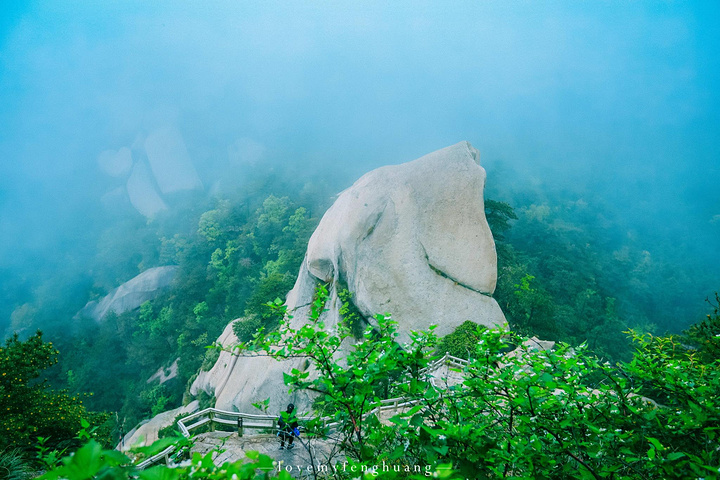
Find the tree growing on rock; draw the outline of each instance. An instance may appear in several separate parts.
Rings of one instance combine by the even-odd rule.
[[[298,356],[307,358],[311,366],[303,371],[295,369],[285,375],[285,381],[292,389],[309,390],[317,394],[316,413],[326,419],[311,425],[317,435],[336,441],[340,453],[353,463],[371,470],[379,464],[392,466],[427,465],[455,478],[688,478],[717,476],[720,458],[717,446],[720,411],[717,394],[720,389],[720,361],[703,361],[701,352],[681,346],[677,339],[630,333],[636,351],[631,361],[612,366],[591,354],[585,344],[575,348],[561,343],[553,350],[536,349],[520,335],[497,329],[477,329],[475,350],[463,372],[462,384],[439,386],[423,368],[433,358],[428,355],[436,340],[431,332],[413,333],[411,343],[401,346],[394,342],[396,326],[388,316],[376,316],[374,327],[367,328],[363,341],[352,345],[344,357],[338,355],[351,335],[346,325],[327,331],[319,320],[326,292],[320,288],[308,323],[295,330],[286,318],[278,332],[257,337],[253,347],[280,360]],[[398,397],[405,406],[384,415],[380,408],[387,397]],[[507,351],[512,345],[520,346],[508,355]],[[322,427],[331,421],[335,428]]]

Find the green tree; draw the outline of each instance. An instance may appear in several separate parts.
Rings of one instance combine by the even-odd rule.
[[[699,354],[704,361],[708,363],[715,361],[720,360],[720,295],[716,292],[714,298],[714,303],[707,299],[713,310],[711,314],[708,314],[704,320],[694,325],[685,333],[690,342],[699,350]]]
[[[0,411],[2,415],[0,442],[0,450],[7,449],[20,448],[27,452],[33,449],[39,437],[49,438],[48,447],[61,449],[73,445],[75,436],[81,428],[81,419],[90,417],[78,396],[72,396],[65,391],[52,391],[41,377],[45,370],[57,363],[58,350],[49,342],[44,342],[39,331],[24,342],[16,335],[7,340],[4,347],[0,347]],[[96,418],[97,423],[102,423],[106,417]]]
[[[484,204],[486,217],[494,238],[496,242],[505,240],[504,234],[511,228],[510,221],[519,219],[511,205],[505,202],[495,201],[496,200],[486,199]]]
[[[478,330],[479,325],[470,321],[466,321],[455,329],[453,332],[445,336],[438,342],[438,354],[448,354],[460,358],[466,359],[472,357],[475,353],[476,344],[479,340]]]
[[[308,324],[293,330],[286,320],[278,332],[258,339],[255,347],[276,358],[307,357],[313,368],[292,371],[284,378],[291,388],[315,391],[319,413],[331,416],[338,428],[334,433],[315,424],[317,434],[336,439],[343,452],[357,464],[371,468],[373,464],[452,466],[454,478],[605,478],[634,479],[718,477],[720,452],[717,448],[720,420],[720,361],[699,365],[697,352],[680,344],[676,338],[631,334],[636,351],[631,361],[614,367],[591,354],[586,344],[574,347],[559,342],[553,350],[540,349],[526,338],[503,330],[476,329],[475,353],[462,371],[463,381],[445,388],[437,384],[422,367],[429,363],[427,353],[436,340],[431,333],[415,333],[411,344],[403,349],[392,340],[396,337],[395,324],[386,316],[375,317],[376,326],[365,331],[364,341],[353,345],[341,362],[338,352],[352,335],[343,324],[328,331],[319,319],[326,293],[320,288]],[[405,406],[387,421],[381,421],[379,409],[383,396],[401,396]]]

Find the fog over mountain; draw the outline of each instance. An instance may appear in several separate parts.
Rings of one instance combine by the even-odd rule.
[[[94,274],[83,260],[95,252],[102,232],[121,222],[143,222],[189,198],[231,196],[263,171],[300,183],[324,182],[336,193],[363,173],[384,164],[400,163],[466,139],[479,149],[488,175],[488,196],[510,201],[524,194],[589,202],[591,207],[605,210],[608,221],[652,250],[676,252],[677,268],[705,272],[717,281],[720,258],[720,63],[720,5],[714,2],[329,2],[19,2],[0,5],[0,293],[0,328],[48,276],[88,290]],[[704,283],[691,303],[710,293]]]

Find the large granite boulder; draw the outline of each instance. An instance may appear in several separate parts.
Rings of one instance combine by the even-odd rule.
[[[504,323],[504,316],[491,296],[496,286],[497,266],[495,246],[484,212],[483,193],[486,175],[479,163],[479,152],[467,142],[462,142],[404,164],[379,168],[365,175],[341,195],[326,213],[309,241],[306,263],[309,274],[324,282],[344,282],[353,293],[356,306],[366,315],[389,312],[399,324],[402,339],[407,339],[407,331],[424,329],[436,323],[439,336],[450,333],[467,319],[489,326]]]
[[[153,218],[160,212],[167,210],[167,206],[155,187],[153,178],[149,168],[144,162],[137,162],[132,169],[132,171],[126,183],[127,194],[132,205],[137,211],[146,217]]]
[[[320,282],[331,284],[323,322],[330,328],[340,321],[338,291],[346,286],[352,292],[355,305],[371,324],[375,313],[391,313],[398,326],[400,343],[409,340],[409,331],[424,329],[437,324],[437,334],[446,335],[467,320],[491,327],[506,324],[505,318],[497,303],[491,296],[495,287],[497,273],[495,245],[484,214],[483,193],[486,175],[479,163],[479,153],[467,142],[461,142],[405,164],[383,167],[368,173],[341,194],[324,216],[309,242],[306,256],[293,289],[285,301],[293,317],[293,327],[297,328],[307,320],[316,285]],[[305,369],[303,358],[279,362],[263,357],[238,357],[224,351],[210,372],[201,372],[190,390],[195,394],[201,390],[215,395],[217,408],[253,412],[251,404],[270,397],[272,411],[278,411],[289,401],[306,406],[310,400],[301,393],[288,396],[288,389],[283,383],[283,373],[293,368]],[[226,346],[232,346],[237,340],[229,325],[218,341]]]
[[[135,428],[123,437],[122,441],[116,446],[116,449],[124,451],[139,447],[146,446],[151,444],[159,439],[159,431],[174,424],[175,419],[178,415],[195,413],[199,408],[199,402],[195,400],[184,406],[158,414],[148,421],[140,424]]]
[[[137,308],[146,301],[154,299],[170,287],[179,267],[172,265],[152,268],[145,271],[113,290],[100,300],[89,302],[76,314],[76,318],[83,317],[91,318],[99,322],[111,311],[120,314]]]
[[[153,174],[159,188],[163,195],[186,190],[202,190],[203,186],[187,150],[184,140],[178,131],[173,128],[168,127],[157,130],[148,135],[144,143],[145,151]]]
[[[127,147],[123,147],[118,150],[107,150],[102,152],[98,157],[98,163],[102,170],[109,175],[115,177],[125,177],[130,171],[133,164],[132,151]]]

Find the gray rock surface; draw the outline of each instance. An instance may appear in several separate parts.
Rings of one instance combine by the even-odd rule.
[[[98,163],[101,169],[110,176],[117,177],[124,177],[130,172],[133,162],[131,150],[127,147],[123,147],[118,150],[107,150],[102,152],[98,157]]]
[[[148,269],[115,289],[99,301],[90,301],[75,317],[88,317],[100,322],[110,311],[120,314],[137,308],[143,303],[156,297],[170,286],[177,273],[178,266],[162,266]]]
[[[201,190],[203,186],[192,162],[183,139],[179,132],[172,128],[163,128],[155,131],[146,138],[144,145],[149,163],[160,190],[164,194],[187,190]]]
[[[399,325],[402,340],[406,340],[408,331],[424,329],[436,323],[438,335],[449,334],[466,319],[488,326],[504,324],[505,319],[496,302],[489,296],[494,292],[497,276],[497,262],[494,242],[484,212],[483,193],[486,175],[479,163],[479,152],[467,142],[461,142],[405,164],[380,168],[365,175],[341,195],[326,213],[309,241],[306,262],[309,274],[324,282],[346,282],[357,306],[366,317],[378,313],[390,312]]]
[[[226,462],[248,461],[246,453],[250,451],[254,451],[270,456],[277,462],[273,473],[277,473],[282,470],[290,473],[293,478],[314,478],[312,465],[314,464],[316,472],[320,478],[329,478],[332,473],[332,467],[339,464],[341,469],[345,457],[337,453],[333,443],[316,439],[309,439],[304,436],[294,442],[295,447],[290,450],[279,450],[279,442],[276,435],[246,435],[242,437],[238,437],[237,433],[227,432],[209,432],[198,435],[190,451],[204,455],[211,451],[218,452],[213,454],[213,461],[218,467]]]
[[[431,325],[438,325],[436,332],[444,336],[468,319],[490,327],[507,324],[496,301],[491,298],[496,282],[496,255],[494,243],[484,214],[483,193],[486,171],[478,164],[479,152],[466,142],[461,142],[405,164],[380,168],[367,174],[342,193],[324,216],[310,240],[306,256],[293,289],[285,301],[293,317],[292,326],[297,328],[306,322],[316,285],[320,282],[330,282],[330,294],[322,320],[329,329],[340,321],[338,291],[346,284],[354,296],[354,303],[368,319],[374,314],[389,312],[398,323],[400,342],[408,341],[410,330],[426,329]],[[210,372],[201,372],[190,391],[195,394],[202,390],[217,397],[216,408],[254,413],[252,403],[270,398],[270,411],[279,411],[290,401],[300,406],[308,406],[310,399],[298,392],[290,396],[283,382],[283,373],[293,368],[304,369],[304,359],[277,362],[265,357],[240,357],[224,351]],[[227,348],[238,341],[229,325],[219,340]]]
[[[146,217],[151,218],[160,212],[167,209],[167,206],[157,191],[154,182],[152,175],[147,165],[143,162],[136,162],[126,184],[127,193],[133,207],[140,213]]]
[[[117,448],[124,451],[141,446],[149,445],[158,440],[158,434],[160,430],[173,424],[176,417],[181,414],[188,414],[193,413],[199,409],[199,403],[197,400],[190,403],[186,406],[163,412],[157,415],[150,420],[142,424],[126,435],[123,439],[122,443]]]
[[[168,381],[177,378],[178,372],[178,363],[180,359],[176,358],[169,368],[160,367],[152,376],[147,379],[146,383],[151,383],[157,380],[159,384],[163,384]]]

